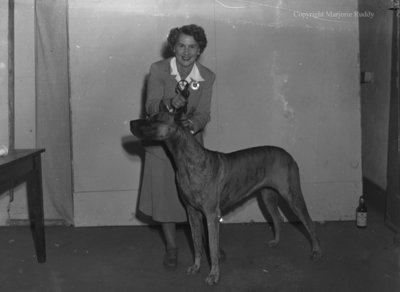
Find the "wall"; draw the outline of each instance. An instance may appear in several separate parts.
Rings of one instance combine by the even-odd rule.
[[[274,4],[249,5],[245,2],[221,1],[216,6],[217,49],[218,87],[218,132],[208,140],[212,147],[230,151],[239,148],[265,144],[278,145],[287,149],[298,160],[302,174],[302,185],[312,217],[318,220],[347,220],[353,218],[356,198],[361,193],[360,115],[358,73],[358,18],[353,14],[356,10],[355,3],[350,1],[278,1]],[[263,220],[256,205],[252,203],[234,216],[231,221]],[[219,146],[211,141],[219,141]],[[348,15],[340,17],[340,13]]]
[[[14,121],[15,141],[15,148],[21,149],[28,148],[36,148],[36,109],[35,86],[35,67],[34,44],[34,0],[16,0],[14,9],[15,21],[15,29],[14,33],[15,43],[14,51],[15,61],[15,101],[14,105],[15,109]],[[12,200],[8,206],[9,220],[15,221],[20,220],[26,220],[28,217],[27,205],[26,184],[24,183],[14,188]]]
[[[363,130],[362,134],[363,156],[363,174],[366,179],[383,190],[385,190],[387,185],[387,163],[389,120],[390,86],[391,54],[392,24],[392,16],[393,12],[388,10],[390,6],[390,1],[379,2],[370,0],[372,1],[359,1],[360,8],[374,12],[375,16],[371,19],[360,19],[360,51],[361,71],[373,73],[373,79],[371,83],[366,83],[361,86],[362,122]]]
[[[44,204],[46,224],[73,223],[72,198],[70,139],[68,66],[67,23],[66,17],[67,7],[67,0],[48,1],[42,0],[15,0],[15,53],[15,148],[45,148],[46,152],[42,156]],[[26,188],[26,184],[22,184],[13,189],[13,196],[2,196],[0,203],[0,225],[15,224],[25,224],[28,218]],[[34,18],[37,11],[38,19]]]
[[[9,116],[8,109],[9,111],[8,86],[8,48],[9,44],[8,37],[9,23],[8,2],[4,1],[0,1],[0,145],[9,146]],[[7,209],[9,202],[9,197],[4,193],[0,193],[0,225],[4,225],[8,218]]]
[[[37,102],[36,107],[37,117],[37,143],[38,147],[47,149],[42,160],[43,175],[44,201],[46,213],[46,218],[58,222],[63,219],[66,224],[73,224],[71,152],[71,132],[69,88],[68,17],[68,0],[51,1],[43,0],[36,0],[36,12],[37,16],[36,31],[36,88]]]
[[[36,112],[35,89],[35,68],[34,45],[34,9],[34,0],[15,0],[14,5],[14,23],[14,79],[15,83],[14,102],[14,132],[15,137],[14,146],[19,149],[28,148],[35,148],[36,144]],[[0,212],[1,216],[0,225],[8,225],[11,221],[28,220],[26,189],[26,184],[24,183],[15,188],[12,192],[12,196],[2,196],[0,203]],[[8,1],[2,1],[1,13],[4,13],[4,7]],[[8,109],[8,97],[5,106],[1,105],[1,110]],[[7,89],[8,84],[1,85],[1,90]],[[1,119],[8,115],[8,111],[4,116],[0,115]],[[6,37],[7,33],[1,35]],[[2,21],[6,18],[1,17]],[[8,50],[6,55],[8,58]]]
[[[0,4],[0,145],[9,146],[9,118],[8,111],[9,107],[8,98],[8,50],[9,46],[8,33],[9,28],[8,7],[8,3],[3,1]]]
[[[200,61],[217,73],[212,109],[212,120],[207,129],[206,146],[219,151],[231,151],[246,147],[267,144],[284,147],[295,156],[301,168],[303,189],[312,217],[317,220],[352,220],[358,197],[361,193],[361,144],[358,48],[358,14],[356,1],[238,1],[225,0],[189,1],[120,1],[70,0],[69,5],[70,59],[75,225],[80,226],[141,224],[134,215],[141,173],[141,157],[143,153],[129,133],[128,120],[138,118],[141,110],[143,83],[151,63],[161,58],[162,46],[170,28],[187,23],[198,23],[205,28],[210,43]],[[228,222],[264,221],[253,200],[226,218]]]

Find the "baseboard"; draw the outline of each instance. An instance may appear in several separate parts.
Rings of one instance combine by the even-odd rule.
[[[12,219],[7,221],[7,226],[26,226],[30,225],[30,220],[26,219]],[[45,226],[68,226],[68,225],[65,220],[59,219],[50,219],[44,221]]]

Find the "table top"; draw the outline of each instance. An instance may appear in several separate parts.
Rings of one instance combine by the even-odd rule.
[[[6,156],[0,157],[0,167],[5,166],[10,163],[17,162],[15,161],[26,159],[32,156],[37,155],[45,151],[45,149],[13,149],[15,150],[10,150],[8,154]]]

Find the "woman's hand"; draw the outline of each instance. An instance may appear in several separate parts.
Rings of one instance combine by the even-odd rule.
[[[194,133],[194,126],[193,122],[189,119],[183,119],[185,120],[181,120],[181,122],[183,126],[184,127],[188,129],[189,129],[189,130],[193,135]]]
[[[182,107],[184,107],[187,102],[185,98],[184,98],[179,94],[177,94],[177,95],[170,99],[170,106],[176,109],[178,109]]]

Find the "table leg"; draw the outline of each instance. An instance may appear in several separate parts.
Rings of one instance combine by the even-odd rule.
[[[37,259],[39,263],[44,263],[46,260],[45,233],[44,228],[44,220],[43,201],[42,178],[41,163],[41,159],[40,154],[34,157],[34,170],[28,182],[28,201],[30,218],[32,229],[35,248],[36,249]]]

